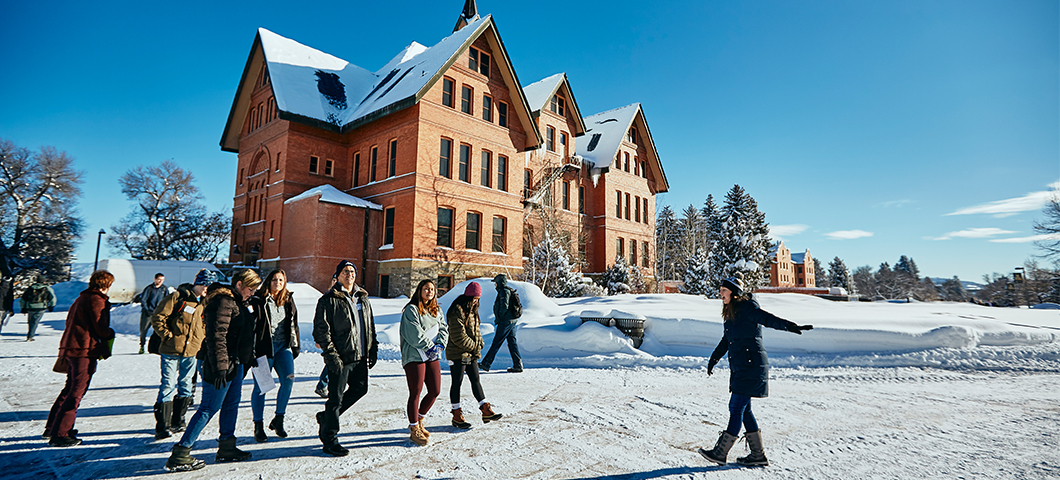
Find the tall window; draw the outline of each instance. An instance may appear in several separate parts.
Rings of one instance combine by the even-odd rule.
[[[483,149],[481,155],[481,159],[480,182],[482,186],[488,187],[492,186],[490,184],[492,176],[491,172],[492,164],[492,153]]]
[[[625,217],[626,221],[631,219],[630,200],[630,194],[626,193],[625,196]]]
[[[469,69],[476,72],[489,77],[490,65],[490,55],[475,48],[469,48]]]
[[[648,198],[644,198],[643,201],[643,223],[648,224],[649,224]]]
[[[581,264],[585,265],[587,259],[587,255],[586,236],[583,234],[578,234],[578,259]]]
[[[452,248],[452,233],[454,214],[454,210],[447,208],[438,208],[437,246],[440,246]]]
[[[557,95],[553,95],[551,99],[550,106],[550,110],[555,113],[561,116],[565,115],[565,100],[561,97]]]
[[[462,85],[461,102],[461,112],[468,114],[472,114],[472,99],[473,91],[471,87],[467,85]]]
[[[449,107],[454,107],[454,80],[447,78],[443,78],[443,82],[442,105]]]
[[[578,213],[585,213],[584,206],[584,186],[579,185],[578,190]]]
[[[372,146],[370,153],[370,169],[369,176],[370,174],[369,182],[375,182],[377,178],[377,170],[378,150],[378,146]]]
[[[641,175],[643,178],[647,178],[646,166],[646,162],[642,161],[640,162],[641,168]]]
[[[627,136],[627,140],[631,143],[636,144],[638,144],[638,133],[636,128],[635,127],[631,127],[629,131]]]
[[[358,152],[354,154],[353,177],[353,187],[357,187],[360,185],[359,181],[360,159],[360,153]]]
[[[497,108],[498,110],[498,125],[502,127],[508,127],[508,104],[504,102],[498,102]]]
[[[329,176],[333,176],[333,166],[334,162],[330,159],[325,159],[324,175]]]
[[[395,139],[390,141],[389,162],[388,177],[396,175],[397,146],[397,140]]]
[[[497,188],[502,191],[507,191],[507,157],[502,155],[498,155],[497,172]]]
[[[568,155],[568,148],[567,135],[565,132],[561,132],[559,137],[560,143],[560,152],[565,159]]]
[[[394,242],[395,207],[391,207],[386,209],[384,216],[385,217],[383,245],[392,245]]]
[[[630,256],[629,261],[631,266],[637,266],[637,241],[632,239],[630,241]]]
[[[487,95],[483,95],[482,102],[482,119],[487,121],[492,122],[492,98]]]
[[[621,192],[616,190],[616,217],[618,218],[622,218],[622,206],[621,208],[622,202],[622,194]]]
[[[625,153],[624,154],[624,171],[628,173],[630,172],[630,157],[628,152],[627,152]]]
[[[570,210],[570,183],[565,181],[562,184],[562,208],[566,210]]]
[[[642,251],[641,249],[642,257],[642,267],[649,268],[649,256],[648,241],[644,241],[642,244]]]
[[[440,142],[440,164],[439,175],[448,178],[452,178],[451,170],[452,140],[443,137]]]
[[[505,241],[506,219],[503,217],[493,217],[492,251],[495,252],[504,253],[506,249],[505,246]]]
[[[315,156],[310,156],[309,168],[309,172],[313,174],[317,174],[319,166],[319,158]]]
[[[618,239],[617,237],[616,254],[616,258],[623,257],[624,257],[624,239],[620,237]]]
[[[531,193],[532,181],[532,170],[528,169],[524,169],[523,186],[523,194],[524,198],[529,198]]]
[[[555,129],[551,126],[546,126],[546,147],[548,151],[553,152],[555,151],[555,147],[554,143],[555,139]]]
[[[459,150],[459,155],[458,176],[459,180],[466,182],[470,182],[470,157],[471,147],[466,144],[461,144]]]
[[[638,176],[640,176],[640,165],[638,161],[636,156],[634,156],[633,162],[634,170],[634,174]]]
[[[635,198],[635,214],[634,218],[636,222],[640,223],[641,221],[641,204],[640,197],[638,196],[636,197]]]
[[[467,249],[480,250],[480,233],[481,215],[478,213],[467,212],[467,214],[465,248]]]

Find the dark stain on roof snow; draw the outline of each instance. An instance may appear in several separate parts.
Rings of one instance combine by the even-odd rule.
[[[347,100],[344,85],[335,73],[327,72],[320,70],[316,70],[317,83],[318,91],[328,100],[329,104],[339,109],[343,109],[347,108]]]

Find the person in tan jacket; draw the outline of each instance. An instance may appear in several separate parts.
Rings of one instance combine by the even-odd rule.
[[[156,439],[168,438],[175,432],[183,431],[186,425],[184,418],[192,399],[193,378],[196,367],[196,358],[205,336],[205,328],[203,320],[203,307],[200,300],[208,285],[215,281],[215,274],[203,268],[197,275],[193,284],[183,284],[161,301],[151,316],[152,327],[162,340],[157,351],[161,357],[161,382],[158,395],[154,406]]]
[[[460,401],[460,393],[465,372],[472,386],[472,392],[479,405],[484,423],[500,419],[502,415],[493,411],[491,405],[486,400],[481,384],[477,361],[485,344],[480,331],[481,321],[478,312],[482,289],[479,283],[472,281],[466,288],[464,294],[455,299],[446,314],[449,334],[445,352],[450,368],[452,384],[450,391],[450,398],[452,405],[452,426],[462,429],[468,429],[472,426],[464,418]]]

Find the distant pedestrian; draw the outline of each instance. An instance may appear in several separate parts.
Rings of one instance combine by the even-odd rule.
[[[145,344],[148,330],[152,327],[151,318],[157,307],[169,293],[168,288],[164,283],[165,277],[163,273],[156,273],[152,284],[147,285],[139,295],[141,308],[140,329],[140,343],[139,354],[145,354]]]
[[[196,412],[190,420],[181,440],[175,445],[165,467],[168,471],[186,471],[204,468],[205,462],[190,456],[190,452],[202,431],[215,414],[219,413],[217,462],[236,462],[250,460],[251,454],[236,448],[237,439],[234,434],[241,395],[241,385],[248,368],[254,361],[254,317],[246,302],[261,283],[260,277],[251,269],[243,269],[234,275],[229,285],[214,283],[207,288],[204,313],[205,337],[200,355],[202,359],[203,396]]]
[[[13,277],[9,276],[4,276],[0,281],[0,330],[8,324],[8,320],[13,314],[13,306],[14,290],[15,286]]]
[[[423,426],[421,420],[428,412],[439,395],[441,386],[441,374],[439,362],[448,339],[448,327],[442,316],[436,297],[436,287],[432,280],[421,280],[408,304],[404,307],[400,321],[399,337],[403,368],[405,372],[409,393],[406,407],[409,420],[410,440],[419,445],[427,445],[430,435]],[[420,394],[425,384],[427,388],[426,395],[420,400]]]
[[[197,364],[196,358],[205,337],[205,325],[203,319],[204,304],[201,300],[208,286],[216,280],[214,272],[201,268],[192,284],[182,284],[171,294],[165,297],[152,314],[152,327],[161,340],[158,351],[160,356],[161,382],[154,409],[155,417],[155,439],[163,439],[185,429],[185,414],[192,401],[194,382],[193,378]]]
[[[284,270],[276,269],[269,273],[253,299],[256,314],[255,335],[255,357],[267,357],[270,369],[275,369],[280,381],[276,397],[276,404],[274,417],[268,426],[279,438],[287,438],[287,433],[284,428],[284,417],[294,384],[294,361],[300,353],[298,315],[292,293],[287,289],[287,278]],[[263,425],[265,397],[255,381],[251,401],[256,442],[269,441]]]
[[[53,404],[47,420],[44,435],[48,437],[50,446],[65,447],[81,444],[82,440],[76,437],[73,428],[80,402],[87,391],[92,377],[96,371],[97,361],[110,358],[115,334],[110,327],[110,302],[107,294],[115,276],[105,270],[98,270],[91,275],[87,289],[83,291],[70,307],[59,348],[59,356],[65,358],[67,378],[65,385]]]
[[[726,430],[722,432],[715,446],[710,451],[699,447],[698,452],[709,461],[722,465],[726,464],[727,454],[736,441],[742,424],[746,430],[746,437],[750,452],[749,456],[737,458],[737,463],[750,466],[768,466],[758,425],[751,411],[751,398],[765,398],[768,394],[768,360],[762,340],[761,325],[802,335],[803,331],[813,329],[812,325],[800,326],[764,311],[744,288],[742,275],[738,271],[736,276],[723,280],[719,292],[723,305],[724,335],[708,361],[708,375],[712,375],[714,367],[728,351],[730,371],[729,389],[731,393],[729,404],[730,417]]]
[[[356,267],[351,261],[344,260],[337,265],[335,276],[337,283],[318,300],[314,318],[313,340],[320,346],[329,376],[328,386],[329,394],[324,411],[317,413],[318,435],[323,445],[324,453],[335,456],[346,456],[349,451],[338,442],[339,417],[368,392],[369,370],[376,365],[378,353],[378,345],[373,315],[367,291],[356,285]]]
[[[507,340],[509,352],[514,365],[506,371],[513,373],[523,372],[522,362],[517,343],[516,334],[516,320],[512,311],[513,295],[517,295],[513,288],[507,286],[507,277],[503,274],[498,274],[493,280],[497,291],[497,295],[493,307],[495,317],[494,321],[496,328],[491,346],[487,353],[479,365],[481,369],[488,372],[502,343]]]
[[[499,419],[503,416],[493,411],[491,405],[486,399],[480,380],[477,361],[484,346],[484,341],[480,332],[479,300],[483,289],[478,283],[473,281],[467,285],[464,293],[456,298],[446,312],[449,336],[445,352],[450,369],[451,385],[450,393],[452,424],[455,428],[466,429],[471,428],[471,424],[465,420],[460,400],[463,377],[466,375],[471,385],[473,395],[478,402],[484,424]]]
[[[34,341],[35,332],[45,312],[45,311],[52,312],[56,304],[56,297],[53,288],[45,283],[43,275],[37,275],[34,283],[24,291],[20,299],[20,311],[27,314],[28,330],[26,342]]]

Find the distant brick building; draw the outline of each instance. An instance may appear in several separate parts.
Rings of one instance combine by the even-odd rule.
[[[812,288],[816,287],[815,280],[815,272],[813,259],[808,249],[803,253],[792,254],[782,241],[774,245],[771,254],[773,259],[770,271],[770,287],[777,287]]]
[[[423,278],[435,279],[443,291],[463,280],[502,273],[521,275],[524,255],[548,228],[565,235],[587,274],[602,273],[620,254],[640,266],[648,278],[653,277],[655,195],[669,188],[640,104],[635,104],[583,118],[564,73],[522,88],[491,16],[478,17],[473,0],[468,1],[453,33],[430,48],[413,42],[375,73],[261,28],[254,40],[221,141],[222,150],[238,154],[230,262],[287,270],[291,280],[327,288],[337,260],[350,259],[359,266],[359,279],[374,296],[406,295]]]

